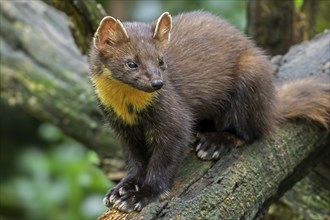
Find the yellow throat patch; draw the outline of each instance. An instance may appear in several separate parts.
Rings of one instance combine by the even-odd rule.
[[[112,108],[119,118],[120,117],[126,124],[132,125],[137,122],[137,115],[136,113],[144,109],[150,105],[153,99],[156,96],[157,92],[149,93],[145,92],[132,87],[119,81],[115,79],[111,78],[111,72],[106,69],[104,69],[102,74],[98,76],[92,76],[92,81],[95,86],[97,95],[102,103],[106,108]]]

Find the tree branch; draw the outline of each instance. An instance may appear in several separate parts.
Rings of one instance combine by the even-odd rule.
[[[112,208],[100,218],[100,220],[119,219],[213,219],[257,219],[261,217],[271,203],[277,199],[300,179],[325,155],[329,152],[328,144],[330,144],[328,133],[320,130],[315,125],[299,123],[286,123],[273,140],[269,140],[233,150],[221,160],[215,163],[199,161],[194,155],[189,155],[182,165],[171,192],[172,196],[169,200],[149,205],[139,213],[122,213]]]
[[[99,24],[99,22],[106,14],[103,8],[100,4],[97,4],[93,1],[60,0],[46,0],[45,2],[64,12],[70,19],[72,23],[69,27],[77,45],[79,47],[83,54],[88,54],[89,48],[90,40],[97,28]]]
[[[106,127],[98,108],[91,83],[89,79],[89,69],[86,56],[81,54],[69,30],[70,22],[64,14],[40,1],[21,2],[17,1],[1,1],[1,31],[0,40],[1,46],[0,50],[1,60],[1,98],[11,105],[18,105],[31,115],[43,121],[48,121],[58,126],[69,135],[93,149],[103,156],[114,158],[121,158],[122,154],[119,145],[110,129]]]

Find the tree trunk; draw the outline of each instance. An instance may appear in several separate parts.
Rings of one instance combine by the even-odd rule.
[[[280,1],[276,0],[248,0],[247,15],[247,19],[248,23],[247,28],[247,34],[253,38],[259,46],[265,49],[267,53],[272,55],[283,54],[288,50],[290,46],[294,44],[296,41],[294,37],[295,6],[293,0],[284,0]]]
[[[248,0],[247,7],[247,20],[248,22],[246,30],[248,35],[254,39],[258,45],[265,49],[268,54],[273,55],[283,54],[287,52],[290,47],[295,44],[305,40],[309,40],[321,31],[330,27],[329,19],[330,17],[329,10],[330,2],[321,0],[304,0],[301,8],[296,5],[294,0]]]
[[[69,30],[70,22],[64,14],[40,1],[21,2],[11,1],[1,1],[1,30],[0,34],[1,76],[1,98],[10,104],[19,106],[32,115],[44,121],[48,121],[57,125],[69,135],[95,150],[102,156],[109,156],[113,158],[121,158],[121,152],[119,146],[110,130],[105,126],[98,109],[88,74],[87,57],[80,52]],[[248,146],[233,150],[221,160],[215,163],[199,161],[191,152],[181,166],[171,193],[171,199],[161,202],[151,204],[140,213],[121,213],[112,209],[99,219],[111,219],[116,217],[156,219],[251,219],[260,217],[271,203],[292,186],[312,168],[322,156],[328,154],[329,134],[311,123],[298,121],[284,124],[272,140],[267,140]],[[283,80],[291,76],[301,76],[313,74],[330,74],[329,40],[330,32],[326,32],[313,40],[294,47],[284,56],[278,57],[274,60],[278,65],[277,75]]]

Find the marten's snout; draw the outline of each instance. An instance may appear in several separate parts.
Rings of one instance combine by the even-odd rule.
[[[156,90],[157,90],[161,89],[163,85],[163,81],[159,79],[155,80],[152,80],[151,82],[151,86]]]

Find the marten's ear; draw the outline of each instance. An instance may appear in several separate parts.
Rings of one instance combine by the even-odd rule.
[[[96,32],[95,33],[93,41],[95,47],[100,50],[101,49],[105,46],[110,45],[115,45],[121,43],[126,42],[130,39],[129,38],[125,29],[123,25],[119,20],[114,18],[110,16],[105,16],[102,20]]]
[[[157,21],[154,31],[153,36],[154,39],[158,40],[161,44],[162,46],[166,46],[170,39],[170,32],[172,28],[172,20],[171,16],[168,12],[164,12],[159,18]]]

